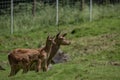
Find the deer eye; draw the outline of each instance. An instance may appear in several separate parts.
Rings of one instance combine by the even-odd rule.
[[[63,38],[58,39],[61,40],[63,40]]]
[[[51,40],[53,39],[48,39]]]

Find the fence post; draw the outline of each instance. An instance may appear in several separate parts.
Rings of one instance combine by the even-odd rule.
[[[85,1],[83,0],[81,0],[81,10],[84,10],[84,5]]]
[[[11,34],[13,34],[14,30],[13,31],[14,26],[13,17],[13,7],[14,3],[13,5],[13,0],[11,0]]]
[[[92,20],[92,0],[90,0],[90,23]]]
[[[58,15],[59,15],[58,13],[58,9],[59,3],[58,5],[59,1],[60,0],[56,0],[56,25],[58,25],[59,18]]]
[[[33,0],[33,8],[32,12],[33,16],[35,16],[36,6],[36,0]]]

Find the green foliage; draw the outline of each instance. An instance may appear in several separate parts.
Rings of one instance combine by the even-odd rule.
[[[113,16],[112,17],[108,16],[107,17],[104,15],[98,16],[98,12],[95,13],[95,21],[91,22],[87,22],[87,18],[86,20],[84,20],[86,16],[83,15],[89,15],[86,13],[87,14],[82,14],[82,16],[77,13],[80,10],[74,9],[72,9],[68,6],[64,8],[60,8],[60,10],[63,14],[58,14],[61,16],[60,19],[61,25],[57,27],[58,26],[54,26],[54,23],[48,22],[45,20],[52,21],[51,16],[47,17],[47,8],[51,9],[55,6],[51,6],[47,5],[48,6],[45,10],[45,8],[38,13],[36,14],[38,15],[33,18],[32,16],[28,15],[21,15],[17,16],[16,14],[14,25],[15,29],[15,33],[12,35],[10,34],[9,27],[10,24],[8,23],[9,19],[6,18],[9,16],[6,16],[0,17],[3,21],[4,22],[0,22],[0,65],[1,65],[7,70],[3,71],[0,71],[0,80],[52,80],[119,80],[120,78],[119,73],[120,75],[120,30],[120,20],[118,12],[114,13],[109,13]],[[71,56],[71,60],[69,62],[60,64],[53,65],[52,69],[47,72],[43,72],[41,71],[37,73],[33,71],[30,71],[26,74],[22,74],[21,70],[16,76],[12,77],[11,78],[7,77],[10,71],[10,67],[8,64],[7,56],[10,51],[16,48],[38,48],[38,46],[41,46],[45,44],[45,40],[48,34],[53,35],[55,35],[58,31],[58,29],[63,32],[67,32],[68,33],[67,38],[70,39],[72,44],[69,46],[61,46],[62,50],[67,53]],[[75,16],[79,18],[81,17],[79,16],[84,17],[83,22],[82,24],[81,21],[80,19],[77,23],[74,23],[75,17],[74,19]],[[72,13],[70,14],[72,15],[68,14],[70,16],[68,17],[64,15],[68,13]],[[49,10],[50,13],[52,13],[56,10]],[[95,9],[96,12],[99,9]],[[65,9],[65,13],[64,14],[64,9]],[[115,5],[118,6],[120,5]],[[66,11],[69,10],[71,11]],[[63,19],[65,18],[66,20]],[[47,26],[50,25],[49,27]]]
[[[56,9],[55,5],[46,5],[39,3],[37,3],[36,8],[35,16],[32,16],[32,4],[24,4],[22,3],[15,6],[14,11],[14,32],[21,32],[19,33],[29,32],[31,30],[36,29],[40,29],[44,27],[55,26],[56,20]],[[59,5],[59,25],[80,24],[78,23],[88,22],[89,20],[89,6],[85,5],[85,7],[83,11],[82,12],[79,8],[80,5],[70,6],[69,5],[63,6]],[[103,5],[99,6],[97,5],[93,5],[93,12],[92,17],[93,15],[93,21],[96,20],[102,19],[107,17],[108,18],[113,18],[111,17],[119,18],[120,10],[119,11],[120,5],[118,4],[114,5],[106,5],[108,6]],[[0,18],[2,21],[0,23],[0,34],[9,34],[10,32],[10,15],[1,15]],[[22,8],[26,6],[26,10],[25,8]]]

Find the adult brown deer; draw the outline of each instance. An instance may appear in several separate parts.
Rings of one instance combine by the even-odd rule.
[[[49,66],[49,64],[50,64],[52,59],[55,55],[59,49],[60,47],[60,45],[69,45],[70,43],[71,42],[64,37],[68,34],[67,33],[61,34],[61,32],[59,32],[56,36],[54,40],[55,44],[52,44],[50,55],[47,62],[47,66]]]
[[[46,61],[47,63],[47,58],[49,57],[49,53],[51,49],[51,45],[54,43],[52,38],[51,38],[48,36],[47,38],[45,47],[37,49],[16,49],[9,53],[11,54],[8,55],[8,59],[11,67],[11,71],[9,75],[9,76],[13,76],[16,75],[17,72],[21,69],[23,69],[23,73],[27,73],[29,70],[32,64],[35,63],[36,67],[36,72],[37,72],[41,69],[41,65],[44,72],[45,71],[47,70],[47,65]]]

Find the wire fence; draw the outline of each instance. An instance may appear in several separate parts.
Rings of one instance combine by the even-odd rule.
[[[106,0],[106,4],[103,3],[102,6],[100,3],[104,1],[102,0],[1,0],[0,3],[0,32],[3,31],[6,33],[10,33],[12,34],[15,32],[21,32],[25,30],[27,31],[31,30],[35,28],[37,28],[54,25],[69,24],[79,23],[83,22],[90,21],[102,18],[108,16],[106,17],[111,17],[112,15],[119,16],[119,8],[120,8],[119,4],[120,0],[114,0],[118,2],[117,6],[113,4],[111,5],[103,6],[109,3],[110,4],[109,0]],[[117,13],[113,13],[116,11],[117,11]],[[97,1],[99,2],[96,2]]]

